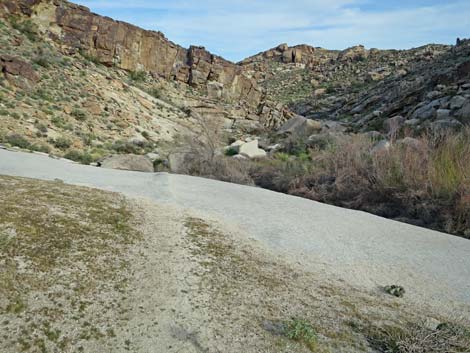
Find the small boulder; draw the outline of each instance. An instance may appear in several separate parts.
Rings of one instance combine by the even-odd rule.
[[[416,150],[421,150],[425,148],[426,146],[422,141],[411,137],[404,137],[406,138],[397,141],[397,145]]]
[[[465,103],[467,102],[467,99],[461,96],[455,96],[451,99],[450,104],[450,109],[452,110],[456,110],[462,108]]]
[[[451,111],[447,109],[438,109],[436,113],[436,115],[438,120],[445,119],[449,118],[450,114]]]
[[[101,161],[101,167],[108,169],[115,169],[132,171],[147,172],[154,172],[153,162],[146,156],[128,154],[126,155],[114,155],[107,157]]]
[[[391,145],[389,141],[385,140],[384,140],[377,142],[373,147],[370,153],[374,155],[377,154],[381,154],[386,152],[390,149]]]

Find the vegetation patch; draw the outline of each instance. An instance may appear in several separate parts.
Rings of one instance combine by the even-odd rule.
[[[301,319],[294,318],[290,321],[285,323],[285,335],[290,339],[304,343],[313,353],[316,349],[317,341],[317,335],[315,330],[312,325],[308,322]]]
[[[389,326],[377,327],[369,328],[367,334],[368,339],[372,347],[376,349],[380,352],[403,353],[454,352],[467,352],[470,345],[470,331],[465,327],[458,324],[443,323],[434,328],[429,327],[424,323],[414,324],[408,324],[403,327]]]
[[[117,324],[110,316],[117,312],[128,282],[126,249],[140,237],[133,224],[133,218],[124,199],[117,195],[90,189],[70,186],[57,182],[46,182],[1,176],[0,181],[0,281],[0,352],[35,351],[44,352],[67,351],[93,340],[100,340],[106,330],[110,331]]]

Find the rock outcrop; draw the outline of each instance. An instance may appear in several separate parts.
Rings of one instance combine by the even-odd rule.
[[[30,16],[39,29],[60,46],[62,51],[71,54],[80,52],[108,66],[113,66],[130,71],[146,71],[157,77],[175,80],[190,84],[215,99],[223,99],[230,103],[236,102],[245,108],[248,114],[258,113],[260,104],[263,99],[263,95],[255,80],[245,75],[243,68],[209,52],[202,47],[192,47],[186,49],[170,41],[160,32],[145,30],[127,23],[118,21],[92,13],[88,8],[70,3],[64,0],[4,0],[0,6],[0,13]]]
[[[18,58],[12,56],[6,55],[2,55],[0,58],[0,72],[4,74],[7,79],[13,76],[19,76],[28,80],[33,83],[37,82],[39,78],[32,66],[32,65]]]

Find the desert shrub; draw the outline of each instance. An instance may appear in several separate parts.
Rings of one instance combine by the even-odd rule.
[[[424,322],[418,323],[408,324],[404,327],[386,326],[369,328],[366,335],[372,347],[381,352],[408,353],[447,352],[468,352],[468,347],[470,347],[470,330],[461,324],[447,323],[441,323],[435,328],[430,328]]]
[[[77,150],[69,150],[64,156],[64,158],[68,159],[87,165],[93,162],[93,158],[92,155],[86,152],[82,152]]]
[[[50,144],[51,142],[56,148],[64,150],[69,148],[72,145],[72,141],[64,137],[59,137],[56,139],[50,140]]]
[[[26,138],[19,134],[10,134],[5,137],[5,142],[13,146],[15,146],[21,148],[26,149],[30,148],[31,144],[30,143]]]
[[[309,146],[295,141],[284,151],[264,160],[252,161],[241,161],[215,154],[217,144],[201,143],[191,147],[185,170],[179,172],[240,183],[253,184],[261,187],[339,206],[362,210],[389,218],[397,219],[470,238],[470,127],[458,133],[436,136],[425,134],[417,139],[399,143],[394,143],[388,148],[374,151],[374,141],[363,135],[344,135],[339,138],[330,136],[325,144]]]
[[[145,71],[141,70],[136,70],[138,71],[133,71],[129,72],[129,79],[132,81],[136,82],[140,82],[145,81],[147,75]]]
[[[101,64],[98,58],[90,54],[86,51],[84,49],[80,49],[79,52],[79,53],[86,61],[96,64],[94,65],[99,65]],[[81,74],[87,74],[83,71],[81,71]]]
[[[21,21],[19,18],[15,17],[11,17],[10,22],[13,28],[17,30],[26,36],[30,41],[34,42],[37,40],[36,29],[36,28],[32,21],[30,20]]]
[[[39,132],[44,134],[48,132],[48,129],[46,125],[37,121],[34,124],[35,127]]]
[[[33,59],[33,63],[40,66],[45,68],[49,68],[53,63],[53,62],[50,56],[45,55],[41,55],[39,56],[38,56]],[[44,75],[43,78],[45,78]]]
[[[162,93],[160,89],[155,87],[150,89],[149,88],[148,92],[150,95],[158,99],[162,98]]]
[[[49,91],[46,90],[42,88],[38,88],[33,94],[32,97],[35,99],[42,100],[46,101],[53,102],[53,100],[52,96]]]
[[[253,181],[249,172],[249,165],[243,161],[223,156],[216,156],[211,158],[207,155],[188,153],[185,158],[183,166],[178,172],[190,175],[199,176],[238,184],[249,185],[253,185]]]
[[[42,143],[38,143],[40,144],[33,144],[30,148],[31,150],[44,153],[50,153],[50,146],[46,144]]]
[[[63,118],[58,116],[54,116],[53,118],[52,116],[51,123],[55,126],[61,128],[63,128],[64,127],[66,123],[64,119]]]
[[[111,146],[111,149],[119,153],[138,154],[140,150],[138,147],[131,143],[127,141],[121,140],[117,140],[119,141],[115,141]]]
[[[72,110],[71,114],[76,120],[81,121],[85,121],[87,118],[87,114],[84,110],[77,108],[76,108]]]
[[[288,193],[293,189],[295,180],[298,179],[303,179],[307,174],[309,176],[311,164],[309,163],[305,163],[301,160],[291,159],[284,160],[268,159],[269,160],[250,161],[250,175],[256,185],[273,191]]]

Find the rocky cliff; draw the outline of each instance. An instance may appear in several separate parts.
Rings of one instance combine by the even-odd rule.
[[[186,49],[169,41],[161,32],[144,30],[130,24],[118,21],[92,13],[88,8],[70,3],[64,0],[1,0],[0,5],[0,14],[28,16],[38,27],[40,31],[58,45],[63,53],[69,54],[82,53],[108,66],[113,66],[130,71],[146,71],[157,77],[184,82],[198,89],[212,99],[221,99],[226,102],[236,104],[242,108],[245,115],[253,117],[263,111],[270,111],[274,108],[262,109],[265,105],[263,92],[258,86],[255,80],[246,75],[242,67],[210,53],[202,47],[192,47]],[[266,121],[272,121],[272,116],[263,116]]]

